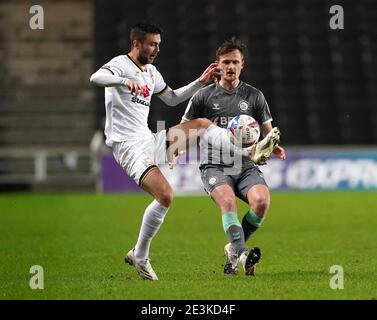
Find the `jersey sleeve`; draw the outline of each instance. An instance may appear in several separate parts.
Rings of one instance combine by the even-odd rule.
[[[193,95],[189,101],[184,114],[182,118],[183,121],[189,121],[198,118],[203,117],[203,113],[204,105],[203,97],[200,89],[198,92]]]
[[[261,91],[259,91],[259,93],[257,96],[256,101],[256,105],[257,115],[258,119],[257,119],[260,124],[264,124],[272,121],[272,118],[267,101],[266,101],[265,97]]]
[[[126,66],[121,56],[116,56],[118,57],[115,57],[107,63],[101,67],[110,71],[115,75],[120,77],[124,77],[125,76],[125,72]]]
[[[154,94],[160,94],[165,91],[167,87],[168,87],[163,78],[163,77],[160,72],[156,69],[155,70],[155,81]]]

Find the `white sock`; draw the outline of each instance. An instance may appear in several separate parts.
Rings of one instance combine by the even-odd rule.
[[[155,236],[164,220],[164,218],[169,209],[163,206],[155,200],[146,208],[143,218],[138,239],[135,248],[135,254],[136,258],[141,259],[145,259],[149,257],[149,251],[151,242],[154,236]]]
[[[209,142],[216,150],[224,149],[232,151],[235,155],[242,156],[248,156],[248,152],[241,148],[236,146],[230,141],[227,130],[216,125],[212,124],[206,129],[201,138],[202,139],[206,142]]]

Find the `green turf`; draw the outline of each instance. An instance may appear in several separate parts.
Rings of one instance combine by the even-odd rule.
[[[177,197],[159,233],[152,244],[151,259],[160,281],[154,282],[140,280],[134,269],[122,263],[124,255],[135,243],[144,208],[152,200],[148,195],[0,195],[0,299],[377,299],[377,293],[377,231],[377,193],[299,193],[272,193],[272,203],[269,215],[262,227],[251,240],[249,245],[259,245],[263,251],[263,258],[258,267],[256,277],[247,277],[242,274],[235,276],[226,276],[221,272],[224,261],[222,249],[226,241],[219,212],[208,197]],[[45,275],[44,290],[31,290],[29,286],[31,265],[42,265]],[[329,287],[331,275],[329,271],[332,265],[341,265],[344,269],[344,290],[334,290]],[[246,210],[245,204],[239,203],[240,219]]]

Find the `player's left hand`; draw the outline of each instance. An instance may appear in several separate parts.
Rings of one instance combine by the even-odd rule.
[[[280,146],[276,146],[276,147],[273,151],[274,154],[281,160],[285,160],[286,156],[285,151],[285,149]]]
[[[216,62],[212,63],[208,66],[200,77],[198,81],[204,85],[206,85],[211,83],[219,76],[220,72],[220,69],[218,68],[218,64],[219,63]]]

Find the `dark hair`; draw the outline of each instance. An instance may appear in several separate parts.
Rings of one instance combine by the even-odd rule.
[[[229,40],[225,40],[218,48],[216,52],[216,59],[219,59],[220,56],[224,54],[226,54],[235,50],[239,50],[243,57],[246,50],[246,47],[244,43],[239,39],[234,36]]]
[[[136,40],[143,42],[145,39],[146,34],[162,34],[162,29],[157,26],[153,24],[147,23],[139,23],[131,27],[130,36],[131,44],[132,46],[133,41]]]

